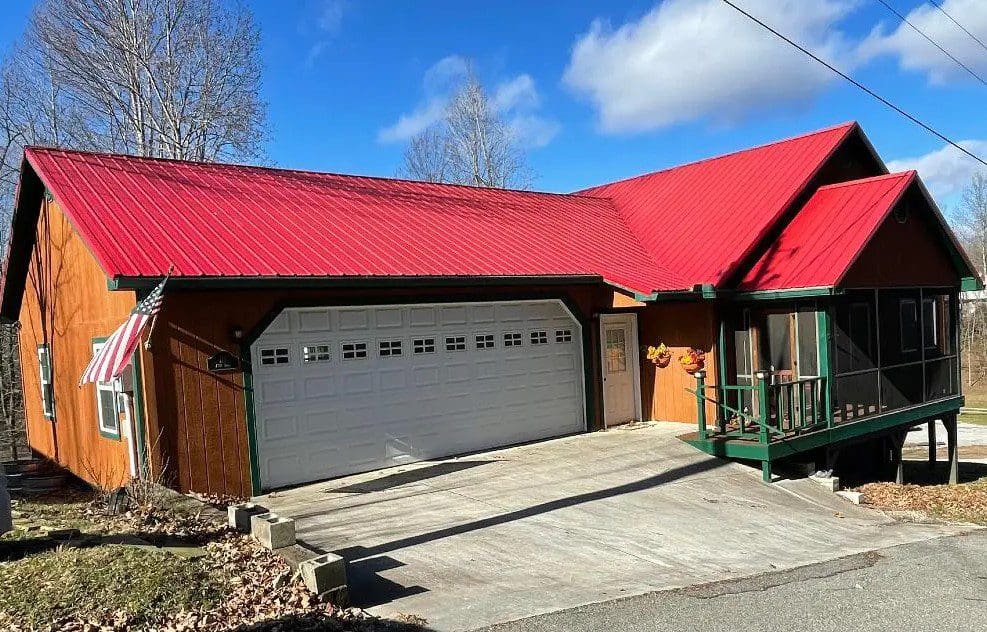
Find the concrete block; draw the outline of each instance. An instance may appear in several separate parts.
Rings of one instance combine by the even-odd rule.
[[[262,506],[252,503],[242,503],[228,506],[228,522],[229,526],[234,528],[241,533],[250,533],[251,529],[251,517],[260,514],[269,513],[268,509]]]
[[[251,528],[251,535],[266,548],[273,550],[293,545],[296,541],[294,520],[282,517],[274,513],[255,514],[250,518]]]
[[[821,485],[830,491],[835,492],[840,489],[840,481],[839,477],[833,476],[811,476],[810,479]]]
[[[345,561],[342,557],[329,553],[324,554],[301,563],[299,569],[303,580],[307,588],[312,592],[319,595],[327,595],[330,601],[337,605],[346,605],[339,600],[345,600],[348,596]]]
[[[862,493],[853,491],[837,491],[836,494],[840,496],[857,505],[861,504],[862,500]]]

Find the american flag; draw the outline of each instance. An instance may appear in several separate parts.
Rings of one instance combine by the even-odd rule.
[[[158,285],[135,307],[130,316],[105,342],[100,350],[95,353],[80,380],[79,386],[91,382],[109,382],[119,376],[123,371],[139,343],[141,334],[146,326],[160,310],[162,305],[164,285],[167,281],[167,277]]]

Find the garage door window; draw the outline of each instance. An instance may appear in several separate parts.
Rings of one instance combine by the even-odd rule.
[[[330,346],[327,344],[317,344],[315,345],[306,345],[302,347],[303,357],[303,363],[318,363],[329,362],[331,359]]]
[[[269,348],[264,348],[260,350],[261,365],[277,365],[288,364],[290,360],[289,348],[285,347],[273,347]]]
[[[475,342],[477,350],[483,350],[490,349],[494,348],[494,338],[493,334],[477,334],[475,337]]]
[[[367,349],[367,343],[363,342],[350,342],[342,344],[342,360],[349,360],[364,359],[368,357]]]
[[[519,332],[508,332],[504,334],[504,347],[514,347],[522,345],[522,334]]]
[[[548,340],[548,333],[545,331],[532,331],[530,335],[531,343],[532,345],[547,344]]]
[[[445,350],[451,352],[462,351],[466,350],[466,336],[449,336],[445,338]]]
[[[555,339],[556,343],[570,343],[572,340],[572,329],[561,329],[555,331]]]
[[[413,340],[413,350],[414,354],[435,353],[435,338],[417,338]]]
[[[389,357],[402,355],[402,340],[381,340],[379,343],[379,357]]]

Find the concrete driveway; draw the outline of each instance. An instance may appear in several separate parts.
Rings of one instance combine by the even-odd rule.
[[[296,520],[298,537],[309,544],[346,557],[354,603],[381,614],[405,613],[422,616],[437,630],[469,629],[619,597],[790,568],[874,549],[963,532],[966,527],[897,523],[876,512],[852,505],[808,481],[763,485],[758,470],[712,458],[674,438],[689,428],[678,424],[660,423],[576,436],[438,462],[428,462],[310,485],[260,498],[259,502]]]

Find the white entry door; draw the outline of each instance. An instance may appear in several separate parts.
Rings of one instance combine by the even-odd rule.
[[[601,338],[605,425],[610,426],[629,422],[640,418],[638,358],[636,314],[603,314],[601,318]]]
[[[251,347],[257,444],[262,487],[271,488],[573,433],[585,430],[581,333],[579,324],[559,300],[343,307],[292,308],[284,310]]]

